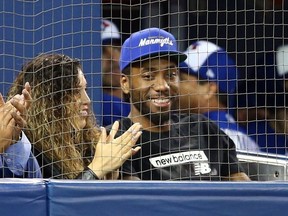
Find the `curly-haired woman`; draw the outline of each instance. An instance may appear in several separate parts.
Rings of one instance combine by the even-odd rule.
[[[116,173],[116,178],[118,174],[117,170],[129,157],[140,149],[139,147],[132,148],[141,134],[141,125],[137,123],[132,126],[123,136],[113,139],[119,127],[119,123],[115,122],[109,135],[107,136],[105,128],[96,126],[95,118],[90,108],[90,99],[87,94],[86,89],[87,84],[79,60],[73,59],[67,56],[58,54],[40,54],[22,67],[22,69],[12,86],[8,94],[12,96],[22,91],[25,82],[29,82],[31,86],[32,103],[28,112],[26,133],[34,147],[34,153],[41,167],[43,178],[49,178],[72,179],[76,178],[89,179],[103,179],[111,173]]]

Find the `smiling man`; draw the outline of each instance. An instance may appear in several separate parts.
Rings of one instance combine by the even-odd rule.
[[[143,127],[143,133],[137,144],[141,147],[141,151],[123,165],[121,174],[123,179],[162,180],[250,180],[239,165],[236,156],[234,144],[216,125],[209,123],[205,117],[196,114],[188,115],[183,115],[175,114],[179,91],[179,79],[178,64],[186,59],[186,55],[178,51],[176,41],[173,35],[163,30],[156,28],[150,28],[132,34],[123,44],[120,57],[120,68],[122,73],[121,86],[124,93],[130,97],[131,107],[131,111],[129,117],[121,119],[120,123],[122,133],[134,122],[139,122]]]

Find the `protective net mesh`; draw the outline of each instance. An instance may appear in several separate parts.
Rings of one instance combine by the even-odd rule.
[[[286,134],[288,130],[286,124],[286,81],[288,50],[287,41],[287,2],[283,0],[232,0],[163,1],[141,0],[103,1],[87,0],[52,1],[38,0],[12,0],[0,2],[0,90],[6,103],[1,105],[1,129],[0,134],[2,177],[39,177],[37,163],[31,152],[35,155],[44,178],[76,178],[88,165],[100,179],[110,171],[120,167],[120,178],[136,177],[145,180],[221,180],[226,177],[231,178],[244,171],[252,180],[286,180]],[[27,112],[19,110],[27,124],[22,125],[12,112],[10,99],[17,94],[22,95],[17,100],[23,101],[23,91],[28,80],[31,87],[32,102]],[[110,132],[112,122],[122,118],[118,135],[125,134],[110,144],[111,138],[102,138],[102,144],[97,144],[100,138],[100,126],[106,126]],[[137,144],[142,149],[130,158],[128,150],[139,134],[137,125],[129,130],[133,122],[141,122],[143,130]],[[188,58],[181,64],[172,52],[174,48],[186,54]],[[135,35],[132,42],[131,34],[149,28],[161,28],[164,32],[154,29]],[[28,136],[22,135],[19,142],[19,127]],[[118,177],[118,172],[114,172],[114,178]]]

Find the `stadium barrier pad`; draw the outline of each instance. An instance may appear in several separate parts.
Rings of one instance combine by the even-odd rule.
[[[46,216],[48,211],[48,206],[46,190],[47,190],[47,184],[44,180],[40,179],[8,179],[2,178],[4,179],[0,179],[0,216],[21,216],[19,215],[27,216]]]
[[[77,180],[73,181],[67,180],[63,181],[59,180],[26,180],[2,179],[0,186],[1,206],[0,211],[0,215],[44,215],[59,216],[67,215],[71,216],[110,215],[164,216],[189,215],[206,216],[231,215],[235,216],[246,215],[262,216],[281,215],[287,215],[288,195],[288,182],[174,182],[163,182],[147,181],[143,182],[111,181],[87,181]]]

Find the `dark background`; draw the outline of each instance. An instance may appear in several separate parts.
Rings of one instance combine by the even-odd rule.
[[[173,33],[178,40],[180,50],[185,50],[189,44],[197,40],[208,40],[217,44],[221,47],[225,48],[234,59],[243,77],[253,69],[256,63],[256,58],[261,58],[264,52],[276,50],[278,46],[286,43],[288,34],[287,25],[287,0],[193,0],[189,1],[181,0],[152,1],[146,0],[107,1],[103,0],[102,5],[103,17],[113,20],[123,34],[123,40],[127,38],[131,33],[147,27],[160,27]]]

